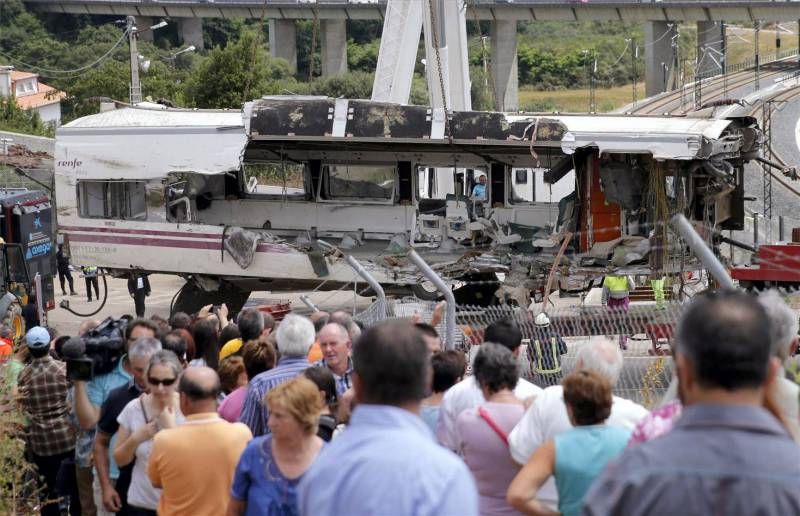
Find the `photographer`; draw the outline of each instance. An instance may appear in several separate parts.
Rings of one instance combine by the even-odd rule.
[[[94,428],[99,418],[101,406],[112,390],[129,382],[132,377],[132,369],[127,355],[123,355],[119,361],[115,369],[108,373],[96,376],[90,381],[79,380],[75,382],[75,408],[81,428],[88,430]],[[132,342],[139,338],[146,337],[154,338],[157,331],[156,325],[151,321],[144,319],[136,319],[127,326],[126,335],[126,351]]]
[[[100,408],[112,390],[123,385],[127,385],[132,377],[132,367],[126,354],[123,354],[117,361],[112,370],[104,374],[99,374],[89,379],[76,377],[74,383],[74,409],[81,429],[94,431],[100,415]],[[127,325],[125,339],[125,351],[127,352],[131,342],[142,337],[154,337],[157,328],[151,321],[139,319]],[[111,461],[111,471],[116,472],[116,465]],[[100,483],[94,482],[97,486],[94,490],[99,491]],[[93,376],[89,370],[89,377]],[[64,354],[68,354],[67,349]]]

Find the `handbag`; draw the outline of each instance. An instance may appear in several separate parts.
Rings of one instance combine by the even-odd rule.
[[[507,446],[509,445],[508,436],[504,430],[492,419],[487,410],[483,407],[478,407],[478,414],[489,426],[503,441]]]

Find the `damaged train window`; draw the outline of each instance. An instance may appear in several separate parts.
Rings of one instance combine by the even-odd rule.
[[[471,169],[457,167],[454,174],[453,167],[439,167],[417,166],[417,189],[418,199],[436,199],[447,200],[466,199],[472,197],[482,197],[486,199],[486,191],[489,187],[488,180],[481,183],[481,176],[488,178],[487,168],[483,167]],[[478,187],[476,196],[476,186],[482,184],[483,186]]]
[[[147,218],[146,196],[145,189],[146,182],[142,181],[78,181],[78,195],[79,213],[81,217],[94,218],[107,218],[129,220],[143,220]]]
[[[244,193],[248,195],[265,195],[293,199],[306,199],[305,180],[305,164],[299,163],[287,162],[259,162],[243,163],[243,185]]]
[[[390,201],[394,199],[396,167],[389,165],[330,165],[323,166],[323,199],[343,199],[377,201]]]
[[[531,204],[536,202],[537,180],[544,173],[545,169],[535,169],[516,168],[508,171],[510,181],[507,182],[510,186],[509,191],[509,202],[512,204]]]

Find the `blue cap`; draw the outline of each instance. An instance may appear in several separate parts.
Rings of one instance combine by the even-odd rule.
[[[41,349],[50,345],[50,336],[48,332],[44,327],[36,326],[29,330],[26,335],[26,343],[29,349]]]

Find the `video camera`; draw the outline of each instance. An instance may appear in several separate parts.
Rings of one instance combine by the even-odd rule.
[[[70,380],[88,381],[99,375],[111,372],[117,365],[119,360],[125,352],[125,348],[127,321],[123,319],[115,319],[109,317],[100,324],[88,332],[82,337],[72,337],[63,345],[62,352],[67,364],[67,375]]]

